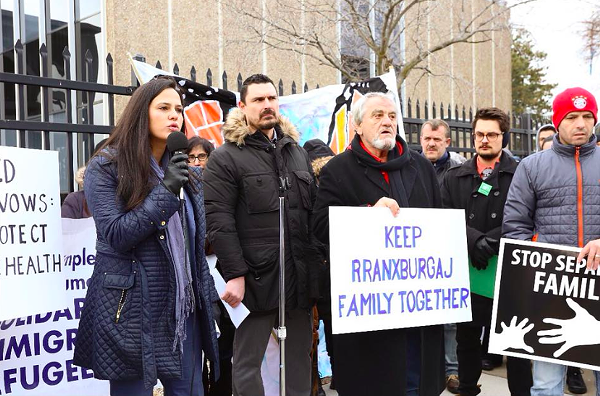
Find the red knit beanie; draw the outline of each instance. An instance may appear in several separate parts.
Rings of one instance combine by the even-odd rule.
[[[552,121],[556,129],[558,130],[559,125],[568,113],[580,111],[590,111],[593,115],[595,125],[597,121],[598,106],[595,97],[590,92],[580,87],[570,88],[557,95],[553,102],[553,110]]]

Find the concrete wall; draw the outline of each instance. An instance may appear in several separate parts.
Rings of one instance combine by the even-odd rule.
[[[473,36],[474,41],[489,40],[483,43],[473,44],[459,43],[432,54],[418,66],[431,70],[431,75],[421,70],[413,70],[406,80],[405,94],[415,103],[418,98],[422,105],[425,100],[438,106],[442,102],[446,110],[449,103],[453,109],[458,105],[460,114],[463,106],[467,107],[467,118],[469,107],[476,108],[496,106],[506,111],[511,111],[511,66],[510,51],[511,39],[510,32],[507,28],[509,14],[507,10],[497,5],[489,6],[489,0],[440,0],[429,15],[421,18],[420,23],[408,23],[405,36],[406,50],[406,60],[416,55],[420,48],[428,48],[451,37],[459,24],[465,24],[481,12],[480,20],[493,19],[494,27],[502,27],[502,30]],[[407,17],[407,21],[416,21],[419,10],[414,8]]]
[[[239,5],[261,11],[264,3],[272,14],[286,13],[286,17],[296,19],[300,25],[300,15],[288,15],[295,10],[281,5],[272,6],[273,0],[245,0],[239,4],[236,0],[106,0],[106,29],[107,53],[112,53],[115,70],[115,84],[131,85],[131,71],[126,53],[145,55],[147,62],[154,65],[159,59],[164,69],[171,70],[174,63],[178,64],[182,76],[188,77],[192,66],[196,66],[198,82],[206,83],[206,72],[209,67],[213,75],[213,86],[222,87],[221,74],[226,70],[228,77],[228,89],[237,91],[237,76],[240,72],[243,79],[254,73],[267,73],[277,84],[280,78],[284,85],[284,94],[290,94],[292,81],[296,81],[297,91],[301,93],[304,81],[311,88],[337,83],[338,71],[322,65],[309,56],[268,48],[257,40],[255,32],[265,28],[262,24],[237,12],[234,6]],[[125,105],[128,98],[117,98],[116,103],[117,118]],[[332,25],[328,34],[335,37],[336,27]],[[298,1],[288,0],[276,0],[296,5]]]

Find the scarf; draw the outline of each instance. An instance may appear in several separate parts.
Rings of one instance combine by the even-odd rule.
[[[357,133],[351,143],[352,152],[357,156],[360,161],[368,166],[388,173],[389,177],[392,198],[397,201],[400,207],[408,207],[409,205],[407,192],[404,185],[401,172],[405,165],[409,164],[410,158],[410,151],[405,141],[396,135],[396,144],[393,149],[388,152],[387,162],[379,162],[369,153],[362,148],[360,137]],[[400,152],[398,145],[402,146],[402,155]]]
[[[194,296],[190,260],[186,253],[186,248],[182,223],[179,212],[175,212],[168,221],[166,230],[168,246],[175,276],[176,284],[175,311],[175,336],[173,344],[173,352],[178,346],[181,353],[183,353],[183,342],[186,338],[186,320],[190,314],[194,309]],[[161,167],[151,155],[151,167],[159,181],[164,178],[164,171],[170,158],[168,151],[166,151],[161,160]],[[187,194],[184,189],[184,196],[186,201],[189,200]],[[185,211],[185,207],[181,208]]]

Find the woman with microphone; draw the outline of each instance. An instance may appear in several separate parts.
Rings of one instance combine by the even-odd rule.
[[[96,378],[110,381],[110,396],[151,396],[158,378],[163,383],[166,396],[202,395],[202,349],[218,372],[218,350],[211,303],[215,290],[204,255],[205,222],[200,170],[187,167],[185,136],[183,147],[169,147],[174,139],[168,139],[172,133],[179,133],[183,125],[183,109],[181,92],[174,79],[167,77],[158,77],[139,87],[130,100],[120,120],[102,150],[90,160],[85,177],[85,195],[97,228],[96,264],[90,281],[77,335],[74,356],[75,364],[92,369]]]

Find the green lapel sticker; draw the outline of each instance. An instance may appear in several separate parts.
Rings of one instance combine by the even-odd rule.
[[[488,196],[490,192],[492,189],[492,185],[482,182],[478,190],[478,192],[486,196]]]

